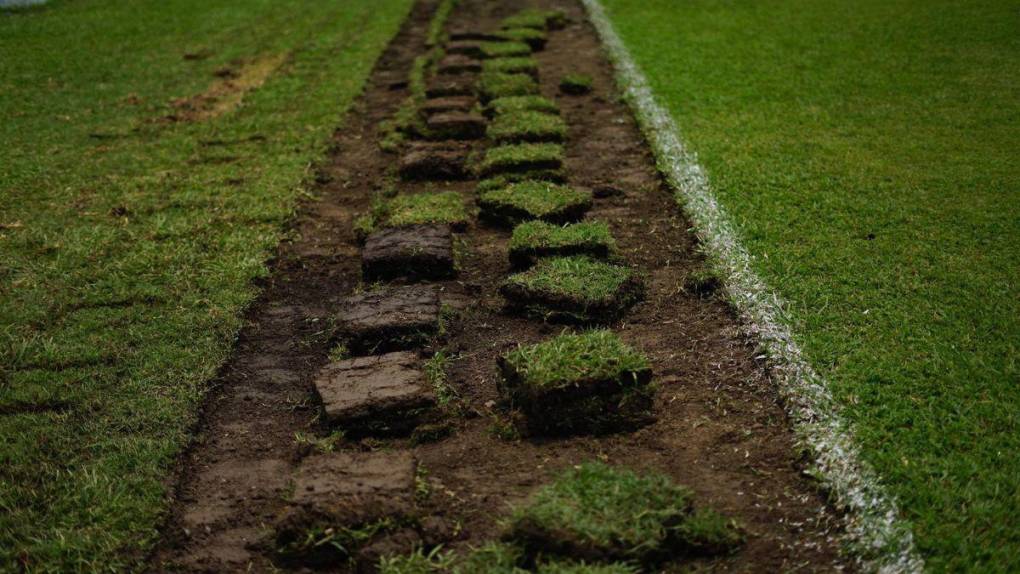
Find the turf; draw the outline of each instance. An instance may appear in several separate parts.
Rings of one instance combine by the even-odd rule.
[[[480,48],[483,58],[497,58],[526,57],[531,55],[531,48],[527,43],[515,41],[496,41],[492,42],[481,42]]]
[[[638,297],[631,292],[637,280],[635,271],[627,267],[601,261],[584,256],[566,256],[541,259],[532,269],[509,276],[503,283],[505,291],[526,293],[550,301],[568,300],[583,308],[600,309],[604,307],[627,307]]]
[[[538,84],[532,76],[522,73],[487,72],[482,74],[478,81],[478,91],[482,100],[486,102],[494,99],[506,97],[536,95],[540,92]]]
[[[1015,153],[1020,136],[1020,94],[1014,82],[1020,70],[1020,23],[1014,2],[999,0],[961,3],[944,0],[733,2],[698,0],[681,4],[667,0],[605,0],[609,14],[660,99],[670,109],[755,258],[757,269],[788,301],[798,339],[811,362],[831,384],[863,450],[913,524],[918,546],[932,571],[1006,572],[1020,570],[1020,495],[1020,371],[1018,367],[1020,332],[1020,164]]]
[[[562,77],[559,86],[560,89],[563,93],[573,95],[583,95],[591,92],[593,88],[593,78],[588,75],[575,73],[571,73]]]
[[[692,492],[674,483],[666,476],[654,473],[643,474],[590,461],[564,473],[553,482],[539,489],[526,504],[514,510],[508,525],[507,538],[523,546],[530,553],[545,552],[595,560],[632,560],[648,563],[662,558],[674,551],[676,530],[692,512]]]
[[[225,357],[241,324],[239,313],[256,295],[252,279],[266,274],[264,262],[281,237],[281,225],[292,212],[312,162],[324,156],[331,135],[367,77],[376,58],[408,12],[409,0],[310,6],[291,1],[274,2],[173,0],[140,4],[98,0],[83,3],[63,1],[0,16],[0,147],[0,341],[0,570],[63,571],[137,570],[166,504],[165,483],[209,380]],[[215,71],[260,72],[264,81],[218,114],[189,122],[166,119],[185,110],[173,100],[199,94],[218,81]]]
[[[520,111],[497,115],[488,126],[486,133],[487,137],[498,144],[530,142],[559,142],[565,140],[567,133],[567,126],[564,120],[557,115],[533,111]]]
[[[477,198],[482,217],[500,222],[514,222],[533,219],[561,222],[578,220],[591,207],[592,197],[589,191],[576,189],[570,186],[544,181],[521,181],[504,187],[482,191]]]
[[[501,25],[502,29],[528,28],[541,30],[562,28],[566,22],[566,14],[559,10],[525,9],[501,21]]]
[[[453,191],[410,194],[402,194],[392,198],[378,201],[369,213],[358,218],[355,223],[355,232],[363,239],[379,228],[443,223],[451,225],[455,229],[462,229],[470,223],[471,216],[460,194]]]
[[[535,111],[553,114],[559,114],[560,112],[556,103],[542,96],[533,95],[531,96],[517,96],[494,99],[487,104],[486,111],[492,115],[497,115],[522,111]]]
[[[485,60],[482,63],[482,71],[487,74],[496,73],[519,74],[527,74],[533,77],[537,76],[538,70],[538,65],[536,59],[529,57],[516,57],[514,58],[500,58]]]
[[[527,265],[533,262],[535,258],[553,255],[574,255],[583,254],[595,257],[606,257],[616,251],[616,243],[606,223],[599,221],[592,221],[563,225],[556,225],[541,221],[529,221],[515,227],[508,246],[510,260],[516,266]]]
[[[544,31],[531,28],[512,28],[501,30],[494,33],[495,37],[511,41],[527,43],[531,49],[536,51],[543,49],[547,41],[547,35]]]
[[[532,170],[558,170],[562,167],[564,158],[562,145],[551,143],[527,143],[521,144],[502,145],[490,148],[486,152],[478,167],[482,175],[493,175],[505,172],[520,172]]]
[[[551,391],[566,389],[575,385],[580,381],[607,381],[636,383],[645,378],[650,366],[648,361],[642,354],[626,344],[610,330],[599,329],[576,333],[565,333],[543,342],[528,346],[521,346],[505,355],[502,362],[516,374],[515,388],[510,391],[515,396],[536,398]]]

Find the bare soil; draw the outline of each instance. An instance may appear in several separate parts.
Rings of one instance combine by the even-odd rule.
[[[425,515],[460,525],[458,537],[446,546],[458,551],[500,536],[499,518],[562,469],[591,459],[665,473],[694,490],[697,502],[739,519],[749,535],[746,544],[732,556],[695,561],[694,566],[718,572],[841,571],[850,569],[837,554],[841,521],[804,474],[782,406],[751,344],[741,338],[735,317],[723,302],[684,290],[686,276],[704,266],[689,225],[656,170],[653,159],[627,107],[618,101],[611,70],[578,3],[541,0],[536,4],[564,8],[572,20],[565,29],[551,32],[545,50],[536,53],[543,94],[557,101],[569,126],[566,167],[570,184],[594,189],[597,199],[587,217],[609,222],[625,261],[645,273],[646,297],[612,328],[650,358],[656,384],[655,421],[633,432],[557,439],[504,440],[498,431],[497,357],[519,344],[539,342],[563,328],[507,313],[498,287],[512,270],[506,253],[510,230],[474,223],[461,235],[459,277],[441,282],[443,303],[460,310],[439,340],[419,352],[423,358],[440,349],[454,356],[448,380],[462,401],[464,415],[451,418],[455,431],[435,442],[421,445],[400,437],[348,439],[338,445],[340,452],[409,451],[428,475],[430,496],[420,506]],[[373,194],[393,184],[398,158],[378,149],[378,124],[392,115],[406,95],[406,78],[413,58],[424,50],[423,38],[435,1],[422,1],[379,62],[363,95],[336,134],[330,163],[321,167],[319,197],[306,203],[294,224],[297,237],[281,246],[260,300],[251,309],[233,354],[214,383],[192,448],[181,458],[174,505],[149,566],[156,571],[212,572],[276,570],[264,546],[284,513],[299,463],[312,451],[295,433],[324,437],[329,433],[314,391],[315,374],[330,360],[332,319],[361,282],[361,250],[352,228],[353,219],[370,207]],[[447,28],[479,33],[495,30],[499,19],[527,6],[522,0],[462,0]],[[454,189],[473,202],[475,180],[398,182],[401,192]],[[558,92],[559,79],[570,71],[594,77],[592,94],[571,97]],[[478,151],[485,141],[457,142]],[[669,566],[678,572],[692,563]]]

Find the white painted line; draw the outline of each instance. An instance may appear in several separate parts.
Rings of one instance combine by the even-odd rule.
[[[744,328],[762,347],[769,361],[771,378],[777,385],[793,424],[798,441],[809,450],[814,458],[814,472],[834,503],[846,515],[847,549],[865,571],[885,573],[915,573],[924,571],[924,562],[915,549],[909,524],[901,520],[895,501],[886,492],[872,468],[862,460],[858,449],[825,382],[806,361],[793,337],[784,309],[784,303],[753,270],[751,256],[743,246],[726,212],[718,202],[696,157],[680,139],[678,129],[668,112],[657,103],[647,81],[616,33],[599,0],[582,0],[615,66],[618,82],[656,155],[659,168],[682,201],[712,266],[723,280],[728,298],[740,314]]]

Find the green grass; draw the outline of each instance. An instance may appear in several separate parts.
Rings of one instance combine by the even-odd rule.
[[[499,144],[529,142],[556,142],[563,141],[567,134],[567,124],[560,116],[536,111],[519,111],[497,115],[489,124],[486,134],[489,139]]]
[[[480,48],[483,58],[499,58],[526,57],[531,55],[532,49],[527,43],[514,41],[494,41],[480,43]]]
[[[913,526],[919,548],[932,571],[1006,572],[1020,570],[1020,456],[1020,348],[1020,164],[1016,152],[1020,134],[1020,95],[1015,80],[1020,72],[1020,16],[1013,1],[993,0],[964,3],[943,0],[736,2],[697,0],[680,4],[666,0],[606,0],[608,11],[661,101],[669,107],[756,260],[757,271],[788,300],[798,339],[812,363],[830,381],[868,461],[876,467]]]
[[[509,255],[511,262],[518,266],[532,263],[535,258],[559,255],[577,255],[582,254],[594,257],[607,257],[616,251],[616,243],[606,223],[599,221],[590,221],[564,225],[556,225],[541,221],[529,221],[515,227],[509,243]]]
[[[540,169],[520,172],[509,172],[483,179],[476,186],[476,192],[480,194],[487,191],[503,188],[514,183],[529,181],[544,181],[554,183],[562,183],[566,181],[566,173],[561,169]]]
[[[651,366],[643,354],[626,344],[609,329],[599,329],[576,333],[565,333],[537,344],[519,347],[503,356],[503,363],[515,373],[519,387],[513,390],[514,394],[536,397],[549,391],[568,388],[582,381],[637,381]]]
[[[563,93],[573,95],[583,95],[591,92],[593,87],[593,79],[590,75],[574,73],[563,75],[560,82],[559,87]]]
[[[527,74],[533,77],[537,76],[538,70],[538,65],[536,60],[531,57],[515,57],[513,58],[501,58],[485,60],[482,61],[482,68],[483,74],[503,73],[508,74]]]
[[[494,175],[504,172],[520,172],[534,170],[558,170],[562,168],[564,158],[562,145],[553,143],[526,143],[495,146],[488,149],[478,167],[481,175]]]
[[[257,294],[252,279],[266,274],[264,262],[276,245],[316,160],[324,157],[332,133],[365,80],[375,60],[410,8],[409,0],[346,5],[305,6],[295,2],[174,0],[130,5],[111,0],[57,1],[43,7],[0,15],[0,147],[0,437],[0,570],[102,571],[135,569],[156,536],[155,528],[165,507],[166,481],[209,381],[228,353],[241,322],[239,313]],[[196,123],[161,120],[175,111],[171,100],[201,93],[217,80],[214,71],[240,61],[278,62],[278,67],[232,111]]]
[[[562,28],[566,23],[566,16],[564,12],[556,10],[525,9],[501,21],[501,27],[504,29],[527,28],[541,30]]]
[[[522,73],[484,72],[480,77],[477,84],[479,95],[483,101],[489,101],[494,99],[506,97],[536,95],[540,92],[538,84],[532,76]]]
[[[539,50],[543,49],[547,41],[547,34],[542,30],[530,28],[510,28],[495,32],[493,36],[511,41],[527,43],[532,50]]]
[[[531,96],[517,96],[494,99],[487,104],[486,111],[492,115],[498,115],[523,111],[533,111],[542,112],[550,114],[559,114],[560,112],[556,103],[542,96],[533,95]]]
[[[479,193],[478,202],[483,217],[499,222],[516,222],[532,219],[539,219],[558,222],[578,220],[591,207],[592,197],[589,191],[576,189],[570,186],[543,181],[532,181],[528,180],[510,184],[504,187],[488,189]]]
[[[525,505],[515,509],[509,521],[507,536],[531,553],[546,552],[574,557],[583,556],[596,560],[630,560],[649,563],[686,553],[688,548],[680,533],[685,523],[692,515],[692,492],[659,473],[640,473],[595,462],[589,462],[569,470],[533,494]],[[701,520],[698,526],[686,529],[685,534],[697,533],[706,535],[716,541],[719,537],[716,527],[728,528],[727,524]]]
[[[565,298],[576,301],[586,307],[600,306],[624,296],[623,292],[636,278],[635,271],[627,267],[601,261],[584,256],[567,256],[542,258],[534,267],[526,271],[512,275],[505,280],[504,285],[532,293],[540,293],[555,299]]]
[[[424,224],[448,224],[457,229],[464,228],[471,221],[471,216],[461,195],[453,191],[396,195],[394,198],[378,200],[370,212],[359,217],[355,223],[355,232],[362,238],[381,228],[406,226]]]

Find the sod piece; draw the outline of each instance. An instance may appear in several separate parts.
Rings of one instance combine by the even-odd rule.
[[[452,96],[448,97],[427,99],[418,107],[422,115],[427,116],[439,113],[452,112],[467,112],[471,111],[475,104],[475,99],[470,96]]]
[[[487,128],[486,135],[489,139],[499,144],[533,142],[561,142],[566,139],[567,131],[567,124],[560,116],[533,111],[520,111],[497,115]]]
[[[447,224],[429,224],[382,229],[368,236],[362,251],[362,276],[367,281],[384,281],[402,278],[410,281],[444,279],[452,277],[455,273],[452,232]]]
[[[479,173],[486,176],[500,174],[506,172],[523,172],[535,170],[560,170],[563,165],[563,148],[560,144],[546,143],[527,143],[496,146],[488,149],[478,168]]]
[[[582,74],[572,73],[564,76],[559,85],[560,91],[565,94],[574,95],[582,95],[590,93],[593,88],[593,79],[590,75]]]
[[[465,39],[461,40],[455,40],[446,44],[444,48],[444,52],[449,55],[460,55],[477,59],[483,56],[482,44],[486,42],[477,39]]]
[[[481,217],[490,222],[501,225],[513,225],[519,222],[536,219],[557,223],[577,222],[592,205],[592,198],[590,192],[575,189],[570,186],[541,181],[523,181],[500,188],[483,191],[478,196]]]
[[[540,221],[529,221],[515,227],[509,244],[509,260],[515,268],[531,267],[539,258],[554,256],[585,255],[595,258],[605,258],[615,251],[616,244],[607,224],[599,221],[593,221],[564,225],[555,225]]]
[[[538,344],[520,347],[496,360],[501,374],[499,390],[511,407],[523,414],[523,430],[532,435],[562,435],[611,432],[631,428],[649,421],[653,391],[649,386],[651,371],[648,361],[644,356],[625,344],[610,330],[596,330],[577,334],[564,334]]]
[[[477,88],[480,99],[484,102],[503,97],[534,95],[539,94],[539,87],[534,78],[526,74],[514,74],[494,72],[482,74],[478,81]]]
[[[400,159],[398,166],[398,172],[402,179],[409,180],[454,180],[463,179],[468,175],[467,162],[467,155],[464,149],[448,147],[440,144],[423,144],[419,143],[412,146]]]
[[[499,39],[526,43],[534,51],[541,51],[545,46],[547,42],[547,36],[545,32],[539,29],[529,28],[517,27],[498,31],[493,35]]]
[[[585,256],[553,257],[541,259],[529,270],[512,275],[506,279],[501,287],[501,292],[507,300],[509,309],[523,312],[553,321],[589,323],[596,322],[611,322],[617,320],[633,305],[643,298],[643,287],[634,270],[626,267],[596,260]]]
[[[295,479],[295,489],[290,505],[275,527],[275,559],[284,562],[315,566],[353,561],[362,547],[395,531],[413,517],[414,509],[415,459],[407,452],[387,453],[338,453],[308,458],[302,462]]]
[[[562,183],[566,182],[566,175],[564,171],[558,169],[556,170],[536,170],[520,172],[509,172],[484,179],[479,182],[476,187],[476,191],[480,194],[486,191],[503,188],[511,184],[526,181],[540,181],[556,183]]]
[[[409,431],[428,418],[437,402],[436,397],[423,372],[417,354],[409,352],[396,352],[378,356],[362,357],[329,363],[319,371],[313,383],[322,403],[326,422],[350,434],[384,433]]]
[[[393,287],[375,290],[349,297],[342,303],[342,309],[336,316],[337,334],[352,353],[361,355],[409,349],[423,345],[439,333],[441,308],[438,288],[434,286],[418,286]]]
[[[482,42],[478,44],[479,58],[499,58],[520,57],[529,56],[532,52],[530,47],[527,43],[510,41],[498,41],[494,42]]]
[[[501,29],[527,28],[540,30],[555,29],[561,29],[566,25],[567,21],[566,14],[560,10],[525,9],[501,21]]]
[[[637,567],[622,563],[613,563],[605,564],[578,562],[558,561],[540,564],[535,570],[536,574],[639,574],[640,570]]]
[[[476,58],[460,54],[449,54],[440,61],[437,67],[437,73],[441,75],[455,75],[477,73],[482,70],[481,62]]]
[[[472,96],[475,92],[475,80],[473,75],[438,75],[433,77],[428,83],[426,89],[426,97],[431,98],[451,97],[466,96]]]
[[[356,232],[363,240],[378,229],[419,225],[430,225],[445,224],[458,231],[465,229],[471,218],[463,199],[456,191],[402,194],[379,203],[368,213],[356,220]]]
[[[520,74],[526,74],[537,79],[538,75],[538,66],[536,61],[530,57],[516,57],[512,58],[501,58],[484,60],[481,66],[481,71],[487,74],[497,73]]]
[[[494,99],[487,104],[485,111],[486,115],[495,116],[506,113],[511,113],[521,111],[533,111],[542,112],[550,114],[559,114],[560,111],[556,103],[542,96],[534,95],[529,96],[514,96]]]
[[[486,121],[484,117],[476,113],[456,111],[431,114],[426,121],[426,126],[429,138],[435,140],[449,139],[462,140],[478,139],[486,134]]]

